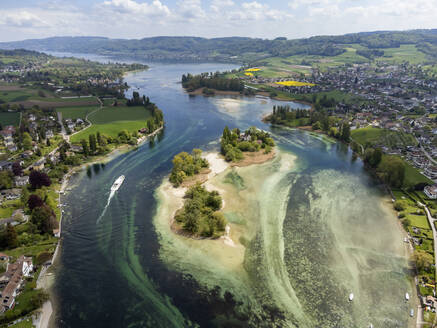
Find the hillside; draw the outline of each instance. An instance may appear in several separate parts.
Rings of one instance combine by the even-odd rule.
[[[273,40],[238,37],[215,38],[209,39],[197,37],[155,37],[129,40],[98,37],[55,37],[37,40],[29,40],[0,43],[0,49],[16,49],[20,48],[41,51],[73,52],[78,53],[90,53],[109,56],[115,58],[120,57],[153,61],[167,61],[190,62],[215,61],[245,63],[271,57],[286,57],[307,55],[333,57],[346,53],[351,44],[355,46],[358,55],[365,60],[384,56],[384,49],[398,48],[404,45],[412,45],[423,57],[425,61],[433,62],[437,60],[437,29],[433,30],[389,31],[358,33],[339,36],[318,36],[304,39],[288,40],[284,38],[277,38]]]

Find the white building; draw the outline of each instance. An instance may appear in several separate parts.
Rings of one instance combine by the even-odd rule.
[[[431,199],[437,199],[437,183],[436,185],[428,186],[427,185],[424,189],[424,193]]]

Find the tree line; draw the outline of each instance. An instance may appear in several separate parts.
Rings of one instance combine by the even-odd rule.
[[[204,73],[197,75],[192,75],[188,73],[186,76],[185,73],[182,77],[182,85],[187,91],[191,92],[196,90],[200,88],[206,88],[215,90],[226,91],[231,91],[244,92],[244,84],[240,79],[236,78],[229,79],[224,77],[218,73]]]

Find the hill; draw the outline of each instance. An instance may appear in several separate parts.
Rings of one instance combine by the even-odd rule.
[[[351,44],[355,45],[358,55],[362,58],[382,57],[385,49],[399,48],[404,45],[411,45],[423,55],[425,61],[437,62],[437,29],[433,30],[385,31],[348,34],[340,36],[319,36],[302,39],[288,40],[284,38],[278,38],[271,40],[255,38],[239,37],[214,38],[210,39],[195,37],[166,37],[166,36],[127,40],[121,39],[112,39],[101,37],[57,37],[0,43],[0,49],[16,49],[20,48],[32,50],[83,53],[90,53],[109,56],[115,58],[119,57],[152,61],[203,62],[214,61],[244,63],[271,57],[285,57],[308,55],[332,57],[339,56],[346,52]]]

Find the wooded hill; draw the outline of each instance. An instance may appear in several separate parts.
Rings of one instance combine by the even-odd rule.
[[[335,56],[344,52],[348,44],[357,44],[363,47],[360,51],[368,56],[376,54],[373,50],[395,48],[405,44],[414,44],[420,52],[424,53],[431,62],[437,60],[437,29],[432,30],[386,31],[358,33],[339,36],[318,36],[309,38],[290,40],[282,37],[271,40],[240,37],[214,38],[210,39],[195,37],[155,37],[136,40],[111,39],[102,37],[55,37],[37,40],[36,39],[13,42],[0,43],[0,49],[14,49],[23,48],[33,50],[84,53],[90,53],[109,56],[114,58],[118,57],[156,61],[200,62],[204,61],[247,62],[269,57],[286,57],[296,55],[308,55]]]

